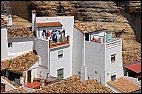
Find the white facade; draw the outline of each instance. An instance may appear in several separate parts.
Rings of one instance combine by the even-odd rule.
[[[25,86],[28,82],[28,71],[31,70],[31,82],[33,82],[33,79],[36,78],[41,78],[46,79],[47,77],[47,73],[49,73],[48,68],[47,68],[43,66],[39,65],[41,61],[40,60],[38,61],[33,65],[26,71],[23,72],[23,76],[25,80]]]
[[[85,54],[86,52],[85,57],[85,64],[87,67],[87,75],[89,79],[97,79],[98,82],[104,83],[105,79],[104,80],[105,74],[105,46],[103,44],[99,44],[91,42],[86,41],[85,44]]]
[[[31,51],[33,48],[33,44],[34,38],[19,38],[15,39],[9,39],[7,44],[10,43],[12,43],[12,47],[8,47],[8,55],[9,57],[17,55],[20,53],[28,51]]]
[[[51,27],[39,28],[35,27],[35,24],[31,25],[35,28],[33,29],[38,31],[35,33],[37,34],[37,38],[38,44],[36,41],[36,45],[37,45],[35,48],[37,51],[37,52],[41,58],[41,61],[42,65],[43,65],[49,68],[50,76],[53,76],[57,77],[57,70],[63,68],[64,70],[63,78],[66,78],[72,76],[72,57],[73,41],[73,31],[74,21],[74,17],[72,16],[53,17],[35,17],[35,15],[33,12],[32,17],[34,18],[36,18],[31,20],[34,20],[31,22],[38,23],[55,22],[59,22],[63,25],[62,26],[56,27]],[[42,37],[42,31],[44,30],[48,31],[49,30],[65,30],[65,37],[69,36],[69,45],[64,46],[55,48],[49,48],[48,43],[49,43],[49,39],[46,39]],[[62,50],[63,52],[63,56],[62,58],[58,58],[58,51],[59,51]],[[42,49],[38,50],[37,49],[37,46],[42,46],[40,45],[45,44],[46,46],[45,48],[45,45]],[[35,19],[37,20],[35,21],[34,21]]]
[[[82,59],[82,62],[80,59],[81,65],[87,68],[86,71],[88,72],[85,72],[85,70],[81,73],[85,73],[87,74],[82,74],[80,75],[85,75],[84,77],[90,79],[97,79],[101,84],[106,85],[106,82],[111,80],[111,76],[116,75],[116,79],[120,77],[124,76],[123,70],[122,59],[122,41],[121,39],[111,38],[111,32],[109,37],[106,37],[107,32],[104,30],[101,31],[98,31],[90,33],[89,34],[89,39],[87,42],[85,39],[85,33],[84,36],[80,33],[80,36],[73,36],[75,37],[79,37],[81,38],[79,39],[83,39],[84,42],[83,43],[85,46],[82,45],[82,49],[80,46],[80,44],[78,44],[83,42],[81,41],[83,40],[78,40],[78,43],[76,43],[75,42],[74,47],[79,50],[76,50],[75,53],[80,53],[83,48],[84,48],[83,52],[82,53],[83,57],[81,56],[79,57],[78,54],[74,54],[74,59],[72,60],[77,61],[77,60],[79,61],[79,59],[76,60],[75,57],[77,57]],[[114,62],[111,62],[111,55],[112,55],[115,54],[115,58]],[[76,29],[73,30],[75,30],[74,32],[82,32]],[[83,70],[78,66],[77,65],[78,69]],[[93,37],[94,38],[96,39],[94,43]],[[75,63],[74,61],[73,64]],[[82,77],[84,76],[80,76]],[[113,41],[110,41],[111,40]],[[86,76],[88,77],[85,77]]]
[[[7,42],[8,44],[7,40],[8,42],[7,37],[7,30],[6,26],[1,26],[1,60],[6,60],[4,59],[8,58],[8,45]]]
[[[10,15],[8,15],[8,21],[7,26],[12,26],[12,16]]]
[[[38,54],[41,58],[39,64],[39,65],[49,68],[49,63],[48,65],[49,62],[49,58],[48,60],[49,54],[49,47],[48,49],[49,45],[49,41],[38,39],[36,39],[34,43],[34,50],[36,50]]]
[[[11,84],[1,77],[1,83],[5,84],[5,92],[10,90],[17,89],[16,87],[15,87]]]
[[[72,70],[74,75],[80,75],[81,71],[81,67],[83,62],[83,56],[84,58],[83,53],[83,49],[84,51],[83,46],[84,41],[82,40],[84,40],[83,37],[83,33],[79,31],[75,26],[74,28],[73,37],[74,35],[73,42],[74,40],[73,45],[73,55],[72,53],[73,61]]]

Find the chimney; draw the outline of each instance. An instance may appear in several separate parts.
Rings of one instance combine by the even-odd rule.
[[[32,10],[32,31],[35,31],[36,33],[36,10]]]
[[[8,21],[7,26],[12,26],[12,16],[10,14],[8,17]]]

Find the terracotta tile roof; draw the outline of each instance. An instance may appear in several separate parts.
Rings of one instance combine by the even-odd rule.
[[[123,93],[130,93],[134,91],[138,90],[141,88],[139,86],[133,83],[129,80],[123,77],[122,77],[120,78],[119,78],[114,81],[108,81],[107,83],[114,87],[115,88],[119,90]]]
[[[1,26],[4,25],[8,24],[7,23],[6,19],[5,21],[4,18],[1,18]]]
[[[112,93],[112,91],[108,88],[99,84],[96,80],[88,80],[81,82],[79,77],[77,76],[74,76],[70,77],[66,79],[64,79],[60,81],[54,83],[50,85],[41,87],[41,89],[36,90],[36,93]]]
[[[4,92],[2,93],[29,93],[23,88],[17,88],[19,89],[15,89]]]
[[[37,23],[37,27],[59,27],[63,25],[59,22],[47,22],[45,23]]]
[[[34,37],[34,35],[30,27],[20,27],[16,28],[8,28],[8,36],[9,40],[11,38],[19,38],[30,37]]]
[[[17,84],[13,81],[11,81],[7,78],[3,76],[0,77],[2,78],[8,82],[9,83],[13,85],[14,87],[19,88],[21,86]]]
[[[5,60],[1,62],[1,71],[7,69],[5,70],[10,70],[16,72],[22,72],[26,70],[32,66],[32,65],[36,63],[38,59],[38,55],[35,55],[31,50],[30,52],[23,54],[17,57],[13,58],[9,60]]]
[[[104,29],[104,28],[101,24],[93,22],[79,22],[75,23],[75,26],[84,33],[94,32],[95,31]]]

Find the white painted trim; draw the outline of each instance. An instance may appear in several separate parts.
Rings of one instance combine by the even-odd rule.
[[[11,86],[12,88],[17,89],[16,87],[15,87],[4,79],[2,77],[1,80],[2,80],[7,84]]]

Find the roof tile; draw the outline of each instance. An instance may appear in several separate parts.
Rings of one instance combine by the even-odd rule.
[[[20,27],[16,28],[8,28],[8,36],[9,40],[11,38],[21,38],[30,37],[34,37],[34,35],[30,27]]]
[[[21,72],[26,70],[32,66],[32,65],[36,63],[38,59],[38,55],[35,55],[31,50],[30,52],[23,54],[17,57],[13,58],[9,60],[5,60],[1,62],[1,70],[5,70],[3,69],[10,70],[16,72]]]
[[[123,77],[122,77],[120,78],[119,78],[113,81],[108,81],[107,83],[114,87],[115,88],[123,92],[124,93],[131,93],[132,92],[140,89],[140,87],[127,79]]]
[[[45,23],[37,23],[37,26],[40,27],[59,27],[63,25],[59,22],[47,22]]]
[[[84,33],[87,33],[96,31],[104,29],[104,27],[100,24],[93,22],[78,22],[74,24],[76,25],[75,26],[79,29]]]

